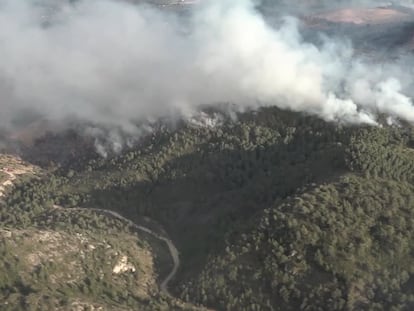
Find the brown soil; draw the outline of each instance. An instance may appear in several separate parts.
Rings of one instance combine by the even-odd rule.
[[[350,23],[359,25],[378,24],[396,22],[400,22],[406,20],[412,20],[413,16],[410,14],[396,10],[397,9],[378,7],[380,8],[345,8],[337,10],[320,13],[309,17],[313,20],[322,20],[335,23]]]

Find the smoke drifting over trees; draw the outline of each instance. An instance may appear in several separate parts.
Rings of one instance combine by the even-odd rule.
[[[120,127],[132,132],[136,121],[166,117],[191,116],[204,105],[231,103],[237,111],[271,105],[317,115],[329,121],[376,124],[376,115],[384,114],[414,123],[414,107],[407,91],[412,84],[408,65],[411,61],[411,57],[379,65],[357,56],[349,42],[327,37],[319,46],[303,41],[296,18],[287,17],[277,26],[270,26],[249,0],[238,1],[224,0],[201,1],[182,16],[173,11],[142,4],[130,4],[113,0],[78,1],[59,5],[50,11],[50,0],[23,1],[1,0],[0,5],[0,85],[1,107],[0,121],[3,127],[12,128],[28,118],[42,118],[55,121],[79,120],[103,125]]]

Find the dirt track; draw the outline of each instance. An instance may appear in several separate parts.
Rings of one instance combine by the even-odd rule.
[[[101,212],[101,213],[108,214],[114,217],[122,220],[128,222],[132,226],[138,230],[145,232],[166,243],[172,259],[173,263],[173,268],[167,276],[161,283],[160,287],[161,291],[168,295],[171,295],[168,290],[168,284],[175,276],[177,272],[180,265],[179,253],[173,242],[169,239],[158,234],[146,227],[136,224],[130,220],[124,217],[118,213],[113,211],[97,209],[89,209]]]
[[[148,228],[137,224],[116,212],[108,210],[103,209],[91,208],[85,209],[87,208],[75,208],[80,210],[90,210],[122,220],[127,223],[131,226],[138,230],[146,233],[151,235],[157,239],[163,241],[167,246],[173,263],[173,267],[168,275],[164,279],[160,284],[160,288],[163,293],[167,295],[172,296],[168,289],[168,285],[170,281],[174,278],[177,272],[180,265],[179,253],[173,242],[167,237],[159,235],[159,234]],[[54,205],[55,208],[63,208],[62,206]],[[72,211],[74,208],[71,208]]]

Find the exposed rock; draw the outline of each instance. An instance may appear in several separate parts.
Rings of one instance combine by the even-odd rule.
[[[114,274],[118,274],[130,271],[133,272],[137,271],[136,270],[136,269],[132,264],[128,263],[128,258],[127,256],[123,255],[115,266],[114,265],[113,272]]]
[[[20,158],[10,155],[0,155],[0,197],[4,196],[4,193],[7,187],[13,186],[13,182],[18,178],[18,176],[26,174],[37,172],[37,168],[30,164],[23,162]]]

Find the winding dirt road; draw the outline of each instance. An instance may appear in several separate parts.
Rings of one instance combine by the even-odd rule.
[[[141,231],[145,232],[166,243],[167,246],[170,253],[171,258],[173,262],[173,267],[171,271],[161,283],[160,287],[161,291],[166,294],[172,296],[168,290],[168,285],[170,281],[174,278],[177,272],[180,265],[179,253],[173,242],[169,239],[158,234],[146,227],[139,225],[128,219],[116,212],[108,210],[94,209],[89,209],[92,210],[99,211],[100,213],[107,214],[111,215],[111,216],[122,220],[126,222],[135,228]]]
[[[163,241],[167,246],[173,263],[173,267],[169,274],[165,278],[161,283],[160,286],[161,291],[167,295],[172,296],[168,289],[168,285],[170,281],[174,278],[177,272],[180,265],[179,253],[173,242],[169,238],[162,236],[150,229],[146,227],[137,224],[118,213],[113,211],[101,209],[93,208],[77,208],[80,210],[90,210],[116,218],[124,221],[136,229],[144,232],[151,235],[157,239]],[[56,205],[53,207],[59,208],[63,208]]]

